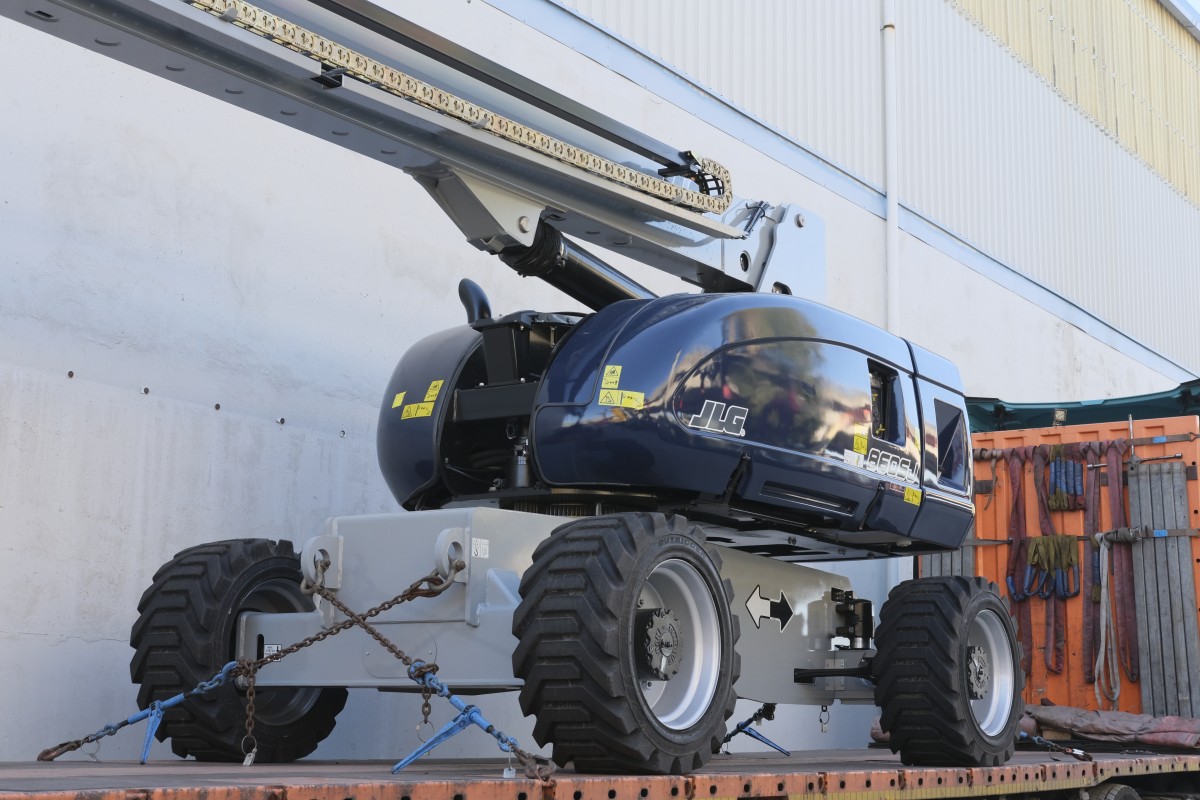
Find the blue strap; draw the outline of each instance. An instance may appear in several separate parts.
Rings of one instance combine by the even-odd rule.
[[[1064,599],[1072,598],[1079,595],[1080,591],[1079,572],[1079,566],[1076,564],[1071,564],[1067,569],[1057,569],[1055,573],[1055,585],[1054,589],[1057,596]]]

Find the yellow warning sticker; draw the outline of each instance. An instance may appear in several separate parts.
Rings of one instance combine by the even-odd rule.
[[[602,389],[614,389],[618,388],[622,369],[620,365],[605,365],[602,380]]]
[[[642,409],[644,405],[644,392],[622,391],[620,404],[622,407],[634,409]]]
[[[853,447],[853,452],[860,454],[866,454],[868,449],[868,442],[866,434],[854,434]]]
[[[623,391],[607,389],[602,389],[598,401],[600,405],[626,408],[631,409],[643,409],[645,400],[643,392]]]
[[[427,403],[431,403],[436,400],[443,385],[444,381],[442,380],[435,380],[431,382],[425,395],[424,400]]]
[[[922,497],[922,493],[921,490],[910,488],[905,488],[904,493],[904,501],[911,504],[920,505]]]
[[[423,417],[431,417],[435,403],[430,402],[428,403],[417,403],[405,405],[402,410],[402,419],[409,419]]]
[[[402,391],[396,394],[393,400],[392,407],[394,409],[399,407],[403,405],[406,394],[406,392]]]

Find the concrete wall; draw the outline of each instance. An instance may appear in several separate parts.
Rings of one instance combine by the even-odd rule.
[[[27,760],[46,746],[87,734],[134,711],[127,639],[139,595],[160,563],[185,546],[232,536],[307,539],[327,516],[396,510],[374,464],[374,420],[387,375],[409,342],[464,319],[454,294],[459,276],[471,277],[489,290],[495,310],[571,307],[571,301],[471,250],[415,183],[399,173],[0,19],[0,45],[17,72],[0,102],[0,443],[0,547],[8,580],[0,610],[0,709],[0,760]],[[735,171],[739,195],[799,203],[821,217],[827,233],[827,297],[832,304],[874,322],[883,318],[882,223],[877,214],[801,173],[796,165],[742,143],[745,134],[693,117],[684,98],[665,99],[486,3],[414,4],[413,20],[658,137],[716,157]],[[1171,382],[921,241],[906,236],[903,252],[911,277],[903,301],[915,311],[903,334],[959,360],[973,393],[1077,397],[1149,391]],[[416,699],[359,691],[318,758],[393,757],[415,747]],[[863,744],[872,710],[834,708],[829,733],[817,733],[817,709],[787,709],[771,734],[792,748]],[[483,699],[496,724],[533,745],[512,695]],[[852,566],[864,594],[881,599],[902,565]],[[140,730],[105,740],[99,758],[132,759],[140,749]],[[495,753],[485,736],[468,732],[438,751],[439,756]],[[1001,343],[978,325],[985,312],[1018,321]],[[428,571],[428,564],[397,564],[398,585]],[[636,276],[661,291],[675,286],[642,270]],[[450,718],[445,706],[436,708],[435,724]]]

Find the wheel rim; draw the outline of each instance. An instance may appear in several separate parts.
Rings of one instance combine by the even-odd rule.
[[[708,584],[694,566],[680,559],[669,559],[658,565],[646,580],[639,595],[638,606],[644,609],[668,609],[678,619],[683,632],[679,645],[679,671],[668,680],[655,680],[642,675],[638,678],[643,698],[652,713],[663,726],[675,730],[683,730],[697,723],[709,708],[720,679],[720,670],[715,667],[721,663],[720,622],[716,603]]]
[[[987,736],[996,736],[1004,730],[1009,720],[1015,688],[1015,675],[1013,651],[1004,621],[995,611],[983,610],[971,622],[968,634],[967,680],[971,711],[977,725]]]
[[[255,717],[257,721],[272,725],[285,725],[300,719],[312,709],[321,692],[321,688],[299,688],[281,687],[257,689],[255,699]],[[301,592],[298,584],[290,578],[271,578],[257,585],[242,601],[239,613],[252,612],[287,613],[311,610],[311,600]]]

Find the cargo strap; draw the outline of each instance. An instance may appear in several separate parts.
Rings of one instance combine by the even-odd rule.
[[[1022,647],[1021,666],[1027,676],[1032,674],[1032,654],[1033,650],[1031,610],[1029,604],[1021,602],[1029,597],[1023,590],[1024,574],[1027,567],[1029,542],[1026,528],[1024,486],[1023,476],[1026,448],[1013,448],[1005,451],[1012,497],[1012,506],[1009,513],[1008,530],[1011,543],[1006,573],[1006,582],[1012,604],[1011,612],[1015,619],[1018,639]]]
[[[1115,616],[1116,640],[1111,645],[1117,649],[1119,663],[1129,681],[1136,682],[1139,677],[1138,635],[1136,617],[1136,602],[1132,542],[1118,542],[1113,544],[1111,553],[1113,590],[1116,604]],[[1128,443],[1122,439],[1107,443],[1106,460],[1109,488],[1110,525],[1115,529],[1128,525],[1122,486],[1123,458]]]
[[[1051,511],[1075,511],[1084,508],[1084,467],[1080,460],[1081,446],[1073,443],[1066,445],[1056,445],[1051,447],[1050,453],[1048,506]]]
[[[1036,594],[1045,600],[1045,660],[1047,671],[1060,674],[1064,669],[1066,628],[1065,617],[1065,601],[1079,594],[1079,573],[1076,537],[1066,535],[1038,536],[1030,542],[1028,576],[1036,576],[1027,580],[1027,595]]]
[[[997,471],[998,461],[1005,459],[1005,451],[998,449],[987,449],[981,448],[973,450],[973,461],[990,461],[991,471],[991,491],[987,493],[987,499],[984,505],[984,510],[989,509],[993,499],[996,497],[1001,484]]]
[[[1110,605],[1111,601],[1109,581],[1109,561],[1111,546],[1110,538],[1104,532],[1095,536],[1100,552],[1100,634],[1094,669],[1095,678],[1094,691],[1099,709],[1105,709],[1105,699],[1110,703],[1112,711],[1117,709],[1121,686],[1116,643],[1115,615]]]
[[[1066,625],[1065,598],[1054,591],[1053,577],[1057,562],[1056,557],[1052,555],[1044,559],[1045,568],[1043,583],[1049,583],[1049,588],[1043,588],[1038,593],[1044,600],[1044,659],[1047,670],[1052,673],[1061,673],[1065,663],[1065,641]],[[1063,451],[1062,446],[1039,445],[1031,448],[1034,474],[1034,484],[1037,497],[1040,538],[1034,544],[1039,545],[1035,552],[1039,554],[1049,551],[1054,554],[1056,547],[1051,543],[1057,536],[1051,517],[1050,488],[1048,484],[1048,467],[1055,458],[1062,459]],[[1031,553],[1031,568],[1034,560]]]
[[[1084,444],[1084,453],[1087,463],[1084,511],[1085,561],[1083,572],[1083,607],[1082,654],[1084,678],[1087,683],[1096,683],[1095,665],[1097,656],[1096,645],[1100,635],[1099,627],[1100,623],[1099,607],[1101,586],[1099,545],[1093,538],[1098,530],[1098,519],[1100,504],[1100,472],[1098,468],[1102,461],[1104,448],[1098,441]]]

